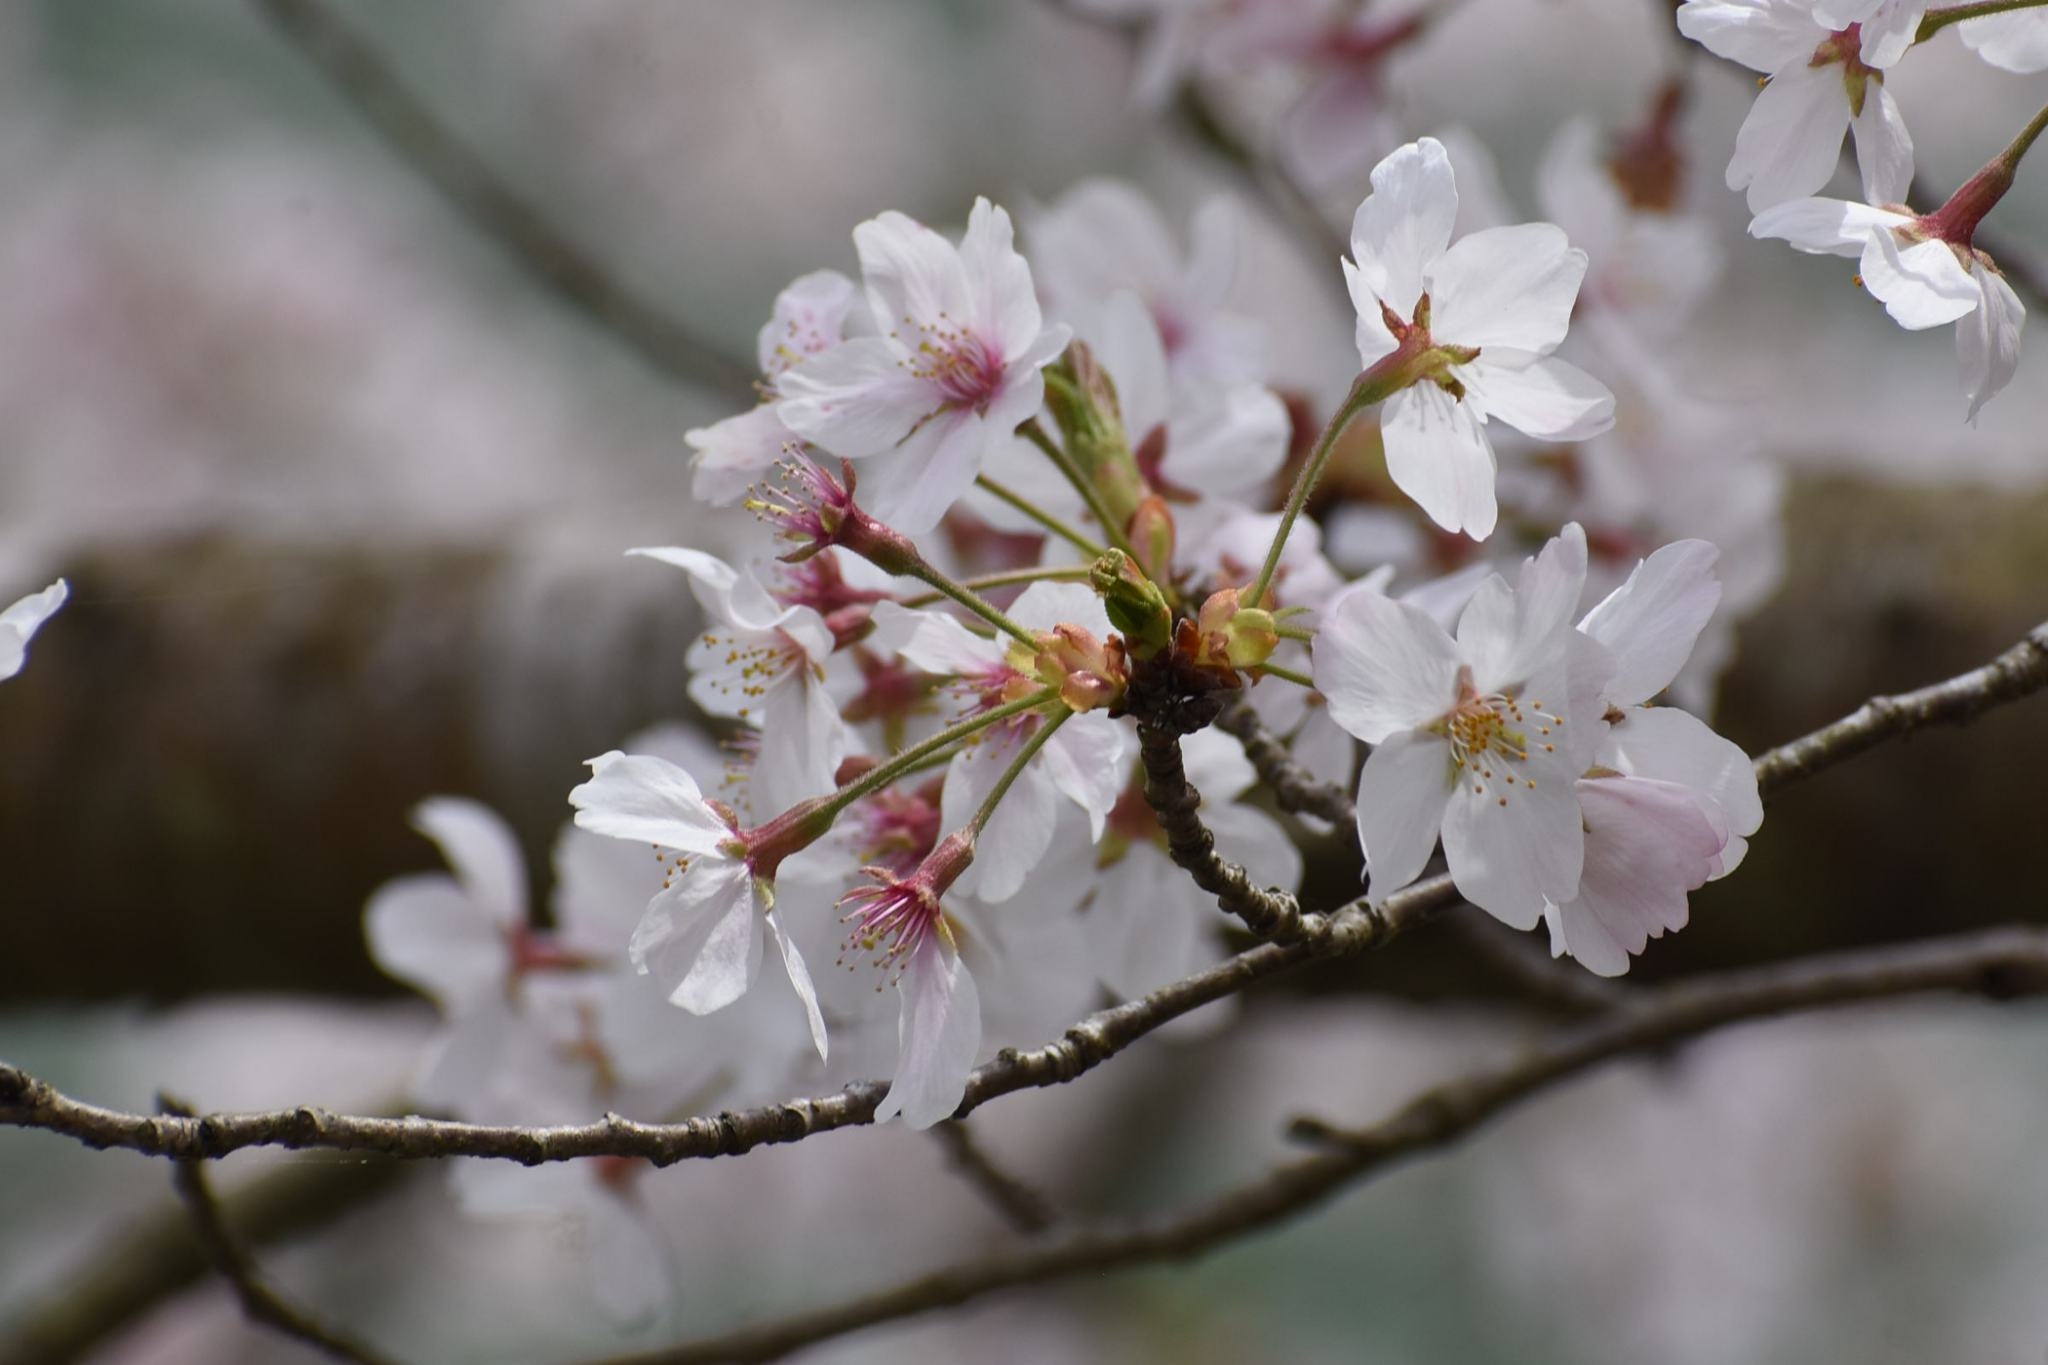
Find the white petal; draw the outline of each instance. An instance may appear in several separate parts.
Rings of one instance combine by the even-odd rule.
[[[1680,32],[1718,55],[1765,73],[1777,71],[1790,62],[1808,57],[1827,33],[1811,16],[1807,6],[1782,0],[1687,0],[1678,8],[1676,23]]]
[[[1185,772],[1190,782],[1203,795],[1205,806],[1229,802],[1254,786],[1258,781],[1256,770],[1246,755],[1241,741],[1219,728],[1210,728],[1187,735],[1181,741]]]
[[[1372,189],[1354,216],[1350,242],[1360,276],[1376,297],[1384,301],[1403,319],[1411,317],[1424,286],[1423,272],[1448,246],[1458,210],[1455,177],[1443,145],[1434,138],[1424,138],[1397,149],[1378,164],[1371,173]]]
[[[900,1115],[907,1126],[922,1130],[950,1117],[959,1106],[981,1042],[980,1004],[973,977],[958,956],[942,949],[934,936],[921,944],[897,985],[900,1001],[898,1058],[890,1089],[874,1114],[877,1123]]]
[[[971,212],[958,254],[969,298],[968,312],[948,320],[969,326],[979,335],[992,341],[1006,358],[1015,358],[1031,350],[1042,330],[1042,315],[1029,264],[1015,249],[1012,221],[1007,211],[978,196]]]
[[[1213,905],[1155,845],[1140,842],[1095,875],[1094,894],[1082,921],[1094,954],[1093,972],[1108,989],[1124,999],[1136,999],[1179,972],[1193,958],[1203,911],[1213,913]]]
[[[1435,383],[1424,382],[1399,391],[1381,407],[1382,434],[1389,473],[1396,485],[1445,531],[1463,532],[1476,541],[1490,536],[1498,516],[1494,493],[1495,458],[1476,407],[1460,402]]]
[[[1003,659],[1003,645],[972,634],[951,614],[907,608],[893,602],[876,603],[872,618],[875,628],[869,642],[883,653],[893,653],[920,670],[939,675],[972,675],[1000,665]]]
[[[576,824],[594,832],[697,854],[710,854],[733,833],[704,800],[694,778],[673,763],[651,755],[628,755],[615,750],[588,761],[594,776],[571,791],[569,801],[577,809]]]
[[[1753,213],[1812,194],[1828,182],[1837,163],[1850,112],[1839,65],[1812,68],[1801,64],[1780,69],[1763,89],[1738,132],[1735,150],[1726,174],[1730,189],[1748,188],[1748,204]]]
[[[997,441],[1007,439],[1021,417],[1000,428],[990,416],[968,409],[955,407],[937,411],[925,419],[894,448],[865,462],[860,485],[863,505],[883,523],[915,536],[932,529],[972,486]],[[1029,407],[1036,410],[1043,381],[1034,373],[1030,378]]]
[[[1668,783],[1625,777],[1583,780],[1577,786],[1586,829],[1584,868],[1578,897],[1562,906],[1556,929],[1567,950],[1598,975],[1613,976],[1626,972],[1628,956],[1642,951],[1649,939],[1684,926],[1688,915],[1687,893],[1711,877],[1726,836],[1687,788]]]
[[[422,801],[413,811],[412,825],[438,845],[466,893],[486,917],[504,928],[524,925],[529,918],[524,857],[508,825],[489,807],[466,798],[437,797]]]
[[[1457,647],[1460,658],[1471,667],[1475,685],[1481,693],[1521,688],[1541,673],[1559,665],[1583,588],[1588,553],[1583,529],[1574,521],[1523,564],[1512,591],[1498,575],[1489,578],[1473,593],[1457,623]],[[1558,701],[1555,688],[1547,701]]]
[[[789,429],[835,455],[850,458],[873,457],[893,449],[942,402],[942,397],[903,365],[904,350],[883,337],[854,338],[804,361],[778,378],[776,415]]]
[[[1968,417],[1973,424],[1985,401],[2007,386],[2017,371],[2025,307],[2004,276],[1975,260],[1971,270],[1982,296],[1981,306],[1959,322],[1957,336],[1959,362],[1964,392],[1970,403]]]
[[[1993,66],[2015,73],[2028,74],[2048,69],[2048,14],[2036,9],[1966,20],[1956,26],[1962,42]]]
[[[1886,311],[1900,326],[1916,331],[1952,322],[1978,307],[1982,300],[1981,291],[1946,242],[1931,239],[1903,247],[1896,235],[1888,231],[1873,233],[1860,261],[1860,272],[1865,289],[1885,304]]]
[[[1868,204],[1829,198],[1809,197],[1776,205],[1755,216],[1748,229],[1751,236],[1761,239],[1779,238],[1801,251],[1811,254],[1829,254],[1853,258],[1862,255],[1873,233],[1911,223],[1911,216]]]
[[[1368,278],[1346,258],[1340,264],[1356,316],[1354,339],[1359,356],[1361,370],[1367,369],[1394,350],[1398,344],[1388,327],[1377,297]]]
[[[616,1193],[599,1185],[587,1195],[585,1237],[589,1247],[588,1278],[601,1304],[614,1323],[646,1327],[659,1322],[675,1296],[680,1274],[673,1252],[655,1230],[646,1211],[627,1194]]]
[[[728,505],[740,500],[751,486],[764,479],[801,439],[781,422],[772,401],[707,427],[685,431],[685,442],[693,451],[692,497],[715,505]]]
[[[1562,763],[1550,762],[1532,747],[1527,763],[1501,763],[1493,781],[1475,781],[1471,774],[1461,774],[1444,815],[1441,835],[1451,876],[1461,895],[1513,927],[1528,930],[1541,921],[1546,899],[1562,904],[1577,896],[1584,849],[1584,834],[1572,775]],[[1518,782],[1511,790],[1502,782],[1503,768],[1537,784],[1532,788]]]
[[[776,602],[752,573],[744,574],[716,556],[687,547],[638,547],[627,550],[628,556],[647,558],[678,568],[690,576],[692,591],[705,612],[721,625],[758,630],[777,629],[788,621],[793,613]]]
[[[1009,613],[1014,621],[1029,631],[1049,631],[1063,623],[1081,626],[1104,639],[1113,631],[1102,599],[1083,583],[1042,581],[1030,585],[1012,604]]]
[[[816,991],[800,951],[795,943],[785,932],[776,912],[770,911],[763,917],[776,945],[790,983],[805,1011],[811,1039],[821,1062],[828,1060],[828,1043],[825,1023],[818,1003]]]
[[[499,928],[451,878],[438,874],[419,874],[389,881],[372,896],[365,914],[365,931],[371,955],[383,971],[438,1000],[452,1013],[504,987],[510,958]]]
[[[1457,241],[1427,270],[1426,280],[1432,301],[1431,336],[1440,343],[1546,353],[1563,341],[1588,261],[1586,253],[1570,246],[1563,231],[1551,223],[1533,223],[1480,230]]]
[[[1523,365],[1491,363],[1484,352],[1474,364],[1454,366],[1452,371],[1488,418],[1501,420],[1527,435],[1545,441],[1580,441],[1599,434],[1614,426],[1615,395],[1602,383],[1570,363],[1550,356]]]
[[[1866,65],[1882,70],[1895,66],[1916,39],[1917,32],[1928,7],[1926,0],[1886,0],[1876,10],[1873,17],[1863,21],[1859,57]]]
[[[1135,449],[1153,428],[1167,421],[1170,408],[1167,355],[1155,319],[1138,293],[1122,288],[1109,297],[1082,336],[1114,383],[1118,408],[1130,443]]]
[[[993,904],[1016,895],[1051,843],[1057,825],[1059,796],[1043,763],[1034,761],[1021,773],[982,830],[974,859],[958,886]],[[1021,733],[1011,725],[984,732],[981,741],[959,752],[949,765],[941,797],[941,827],[949,831],[966,827],[1022,747]]]
[[[1089,817],[1092,841],[1100,842],[1108,814],[1123,791],[1130,741],[1124,725],[1103,715],[1091,712],[1072,716],[1046,743],[1038,756],[1055,787],[1081,807]]]
[[[25,662],[28,643],[35,633],[69,598],[68,582],[61,578],[48,588],[17,600],[0,613],[0,682],[11,678],[19,672]]]
[[[757,973],[762,951],[760,916],[752,872],[743,861],[707,856],[692,863],[668,890],[655,897],[628,948],[634,965],[654,977],[673,1003],[695,1014],[708,1014],[731,1004],[746,992]]]
[[[777,682],[759,700],[760,746],[749,785],[756,809],[771,816],[790,809],[801,801],[833,791],[837,770],[848,750],[848,731],[823,681],[802,672]]]
[[[1639,705],[1669,686],[1692,652],[1695,641],[1719,603],[1722,587],[1712,571],[1720,551],[1708,541],[1686,540],[1664,546],[1636,566],[1626,581],[1586,615],[1579,627],[1610,650],[1615,670],[1607,688],[1607,698],[1619,707]]]
[[[1324,620],[1314,644],[1312,670],[1317,689],[1328,698],[1330,718],[1355,737],[1376,745],[1398,732],[1419,728],[1442,716],[1455,701],[1459,658],[1451,638],[1423,611],[1377,594],[1357,593],[1344,597]]]
[[[1904,202],[1914,173],[1914,148],[1895,98],[1881,81],[1873,79],[1867,82],[1862,112],[1852,117],[1851,126],[1866,201],[1875,205]]]
[[[895,334],[904,347],[914,350],[923,337],[919,327],[958,324],[972,316],[976,303],[961,254],[943,235],[901,213],[890,210],[856,227],[853,235],[876,324],[885,335]],[[985,201],[977,201],[985,234],[999,230],[1006,243],[1010,227],[1005,214],[999,224],[992,221]]]
[[[1627,774],[1680,784],[1714,801],[1730,834],[1717,876],[1732,871],[1746,853],[1746,838],[1759,830],[1764,814],[1752,763],[1743,750],[1689,713],[1670,707],[1629,708],[1624,719],[1611,728],[1601,762]]]
[[[1414,882],[1433,853],[1451,789],[1452,771],[1449,748],[1441,739],[1416,730],[1393,734],[1374,748],[1361,772],[1356,805],[1357,830],[1371,880],[1370,893],[1376,902]]]
[[[1188,394],[1185,405],[1172,422],[1162,473],[1176,486],[1211,496],[1226,497],[1257,489],[1271,479],[1285,461],[1292,426],[1284,401],[1263,385],[1252,384]]]

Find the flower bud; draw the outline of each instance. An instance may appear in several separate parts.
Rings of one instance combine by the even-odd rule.
[[[1168,647],[1173,636],[1172,610],[1160,588],[1124,553],[1112,549],[1095,562],[1091,571],[1091,586],[1104,600],[1110,620],[1123,635],[1131,656],[1144,659]]]
[[[1128,537],[1140,558],[1140,567],[1147,577],[1155,581],[1170,577],[1176,543],[1176,526],[1171,510],[1165,499],[1157,494],[1148,494],[1139,504],[1129,523]]]
[[[1046,372],[1046,400],[1061,434],[1063,447],[1083,476],[1096,487],[1110,515],[1121,521],[1130,518],[1149,491],[1131,447],[1113,382],[1084,343],[1076,341]]]
[[[1230,588],[1216,592],[1204,602],[1198,613],[1197,621],[1200,643],[1196,662],[1205,667],[1222,666],[1238,670],[1255,668],[1269,659],[1281,640],[1273,613],[1265,609],[1239,606],[1240,589]]]

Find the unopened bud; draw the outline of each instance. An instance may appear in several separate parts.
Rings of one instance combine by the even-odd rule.
[[[1144,659],[1168,647],[1172,638],[1173,624],[1171,608],[1159,587],[1122,551],[1110,550],[1097,560],[1091,570],[1091,587],[1103,598],[1109,619],[1123,635],[1131,656]]]
[[[1140,559],[1140,567],[1149,578],[1155,581],[1170,577],[1176,543],[1176,526],[1171,510],[1165,499],[1155,494],[1148,494],[1140,503],[1129,524],[1128,537]]]
[[[1063,447],[1082,475],[1096,487],[1110,515],[1120,520],[1129,519],[1148,490],[1130,445],[1114,383],[1085,343],[1076,341],[1047,371],[1046,400],[1061,434]]]
[[[1262,608],[1239,606],[1240,589],[1232,588],[1216,592],[1204,602],[1198,613],[1197,624],[1201,642],[1197,661],[1205,666],[1225,666],[1238,670],[1255,668],[1272,656],[1281,638],[1272,612]]]

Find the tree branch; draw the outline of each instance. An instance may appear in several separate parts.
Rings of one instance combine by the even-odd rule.
[[[1646,993],[1639,1005],[1556,1035],[1518,1057],[1425,1091],[1377,1124],[1352,1130],[1309,1118],[1295,1121],[1294,1134],[1325,1149],[1282,1165],[1188,1214],[1121,1229],[1078,1234],[1052,1246],[1015,1252],[948,1269],[829,1307],[673,1348],[611,1359],[599,1365],[696,1365],[700,1362],[768,1360],[820,1340],[970,1300],[994,1291],[1146,1263],[1186,1260],[1305,1212],[1343,1189],[1406,1158],[1447,1147],[1515,1103],[1608,1060],[1685,1041],[1728,1024],[1917,993],[1948,991],[2005,999],[2048,993],[2048,930],[2006,929],[1930,942],[1823,956],[1705,978]]]
[[[250,1255],[230,1234],[206,1177],[202,1162],[181,1159],[173,1167],[173,1186],[186,1205],[201,1245],[233,1290],[247,1318],[334,1358],[358,1365],[390,1365],[389,1359],[341,1332],[323,1325],[301,1308],[284,1298],[264,1280]],[[192,1118],[190,1107],[162,1096],[158,1102],[164,1113]]]
[[[1016,1231],[1032,1236],[1052,1228],[1058,1220],[1052,1202],[1041,1192],[997,1164],[983,1148],[963,1118],[939,1123],[929,1130],[946,1151],[953,1166]]]
[[[1294,760],[1287,747],[1267,730],[1247,696],[1239,695],[1226,703],[1216,722],[1221,729],[1239,739],[1251,764],[1284,812],[1317,816],[1338,828],[1350,828],[1355,820],[1354,799],[1344,787],[1321,782]]]
[[[483,1156],[534,1164],[593,1156],[638,1157],[662,1166],[680,1160],[742,1153],[759,1146],[799,1141],[817,1133],[870,1122],[887,1086],[868,1080],[827,1095],[666,1124],[640,1124],[612,1114],[590,1124],[541,1127],[472,1124],[415,1117],[396,1119],[338,1115],[310,1106],[268,1112],[192,1117],[128,1113],[79,1102],[14,1066],[0,1062],[0,1125],[48,1129],[97,1148],[118,1147],[180,1159],[212,1158],[253,1146],[373,1151],[409,1158]],[[1308,962],[1355,954],[1381,945],[1457,899],[1449,878],[1439,875],[1393,895],[1376,907],[1361,899],[1327,914],[1301,913],[1296,900],[1287,941],[1268,942],[1146,996],[1087,1016],[1053,1043],[1027,1051],[1007,1049],[972,1074],[957,1118],[1006,1093],[1071,1081],[1176,1017]],[[1760,786],[1768,793],[1882,742],[1934,724],[1959,723],[2048,686],[2048,623],[1994,662],[1948,681],[1896,697],[1875,699],[1845,719],[1760,756],[1756,764]],[[1249,888],[1249,876],[1209,848],[1206,856]]]
[[[494,241],[562,298],[666,376],[752,401],[754,371],[640,299],[500,178],[481,156],[457,138],[403,82],[384,58],[322,0],[254,0],[277,28],[327,79],[396,156],[437,189],[475,230]]]

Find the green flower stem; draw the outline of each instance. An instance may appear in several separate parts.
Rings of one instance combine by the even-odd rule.
[[[917,563],[906,568],[907,574],[935,589],[938,594],[953,601],[995,627],[1027,645],[1037,645],[1033,635],[965,585],[953,580],[920,557]]]
[[[1258,665],[1258,671],[1263,674],[1273,676],[1311,690],[1315,690],[1316,685],[1311,677],[1291,669],[1268,663]]]
[[[1281,521],[1257,579],[1243,599],[1251,607],[1261,604],[1273,578],[1295,522],[1319,480],[1340,435],[1355,416],[1413,382],[1417,355],[1405,347],[1398,347],[1360,375],[1322,434],[1291,488]]]
[[[1031,519],[1047,530],[1078,548],[1092,560],[1100,558],[1107,551],[1105,547],[1078,532],[1011,489],[983,475],[977,478],[977,485],[984,490]]]
[[[1275,626],[1276,633],[1282,638],[1304,642],[1313,642],[1316,637],[1316,631],[1307,627],[1293,626],[1281,623]]]
[[[1076,565],[1067,567],[1019,569],[986,574],[958,580],[959,587],[977,592],[997,588],[1047,581],[1088,581],[1091,571],[1090,565]],[[911,608],[927,607],[942,599],[944,594],[935,592],[906,599],[901,605]]]
[[[921,763],[956,743],[1014,716],[1057,699],[1058,688],[1048,687],[1029,696],[971,717],[927,739],[863,774],[833,793],[822,809],[826,816],[834,818],[853,803],[917,769]]]
[[[1005,771],[973,817],[970,828],[978,836],[1019,775],[1060,726],[1075,713],[1063,704],[1056,704],[1040,727],[1026,742],[1023,748]]]
[[[1944,28],[1962,21],[2048,4],[2048,0],[1976,0],[1972,2],[1927,11],[1915,35],[1915,43],[1925,43]]]
[[[1034,417],[1019,428],[1019,432],[1045,453],[1080,495],[1103,529],[1112,546],[1125,552],[1135,562],[1142,562],[1127,538],[1122,527],[1108,509],[1095,485],[1060,446],[1050,438]]]

